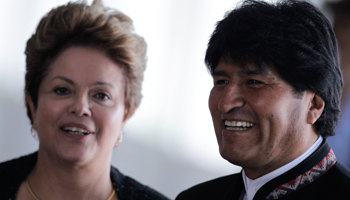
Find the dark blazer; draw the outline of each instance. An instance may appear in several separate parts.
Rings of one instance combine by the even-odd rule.
[[[315,152],[302,162],[290,170],[268,182],[259,189],[254,197],[254,200],[276,199],[285,200],[350,200],[350,171],[338,162],[333,152],[325,140],[320,147]],[[245,191],[242,173],[238,173],[209,181],[192,187],[182,192],[177,196],[176,200],[238,200],[242,198],[241,194]]]
[[[37,151],[35,153],[12,160],[5,162],[0,164],[0,200],[15,200],[17,192],[21,183],[25,180],[28,175],[33,168],[37,160]],[[115,168],[111,166],[111,174],[110,174],[113,186],[115,188],[117,196],[121,200],[169,200],[169,199],[156,191],[147,186],[143,185],[135,180],[129,177],[122,174]]]

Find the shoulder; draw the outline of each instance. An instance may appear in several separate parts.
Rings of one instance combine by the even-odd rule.
[[[311,184],[307,187],[305,188],[305,192],[310,193],[308,194],[313,193],[314,197],[317,199],[350,199],[350,171],[341,164],[342,163],[337,162],[336,164],[323,175],[318,179],[317,179]]]
[[[37,158],[37,153],[33,153],[28,155],[1,163],[0,164],[0,199],[5,199],[8,197],[10,197],[16,193],[20,184],[24,181],[34,166],[36,162]]]
[[[166,197],[160,193],[149,187],[140,183],[132,178],[121,173],[115,168],[111,166],[111,177],[112,181],[117,193],[120,200],[168,200],[170,199]]]
[[[325,186],[326,184],[328,188],[332,188],[335,190],[337,190],[343,187],[348,188],[350,187],[350,170],[344,166],[339,162],[335,162],[337,163],[325,173],[320,179],[328,183],[327,185],[325,182]],[[350,190],[347,190],[349,194],[350,194]]]
[[[0,169],[1,169],[0,173],[4,171],[2,170],[10,170],[14,168],[12,167],[19,167],[18,164],[28,164],[35,163],[37,159],[37,152],[35,152],[28,155],[22,156],[21,157],[10,160],[0,163]]]
[[[330,179],[329,180],[331,183],[331,181],[333,182],[334,181],[333,185],[344,186],[349,189],[350,185],[350,170],[341,164],[342,163],[337,162],[329,171],[329,172],[325,175],[330,174],[324,178]],[[350,190],[349,193],[350,195]]]
[[[232,196],[239,196],[243,188],[243,183],[242,176],[239,172],[239,174],[235,174],[217,178],[206,182],[201,183],[190,188],[182,192],[177,196],[176,200],[204,199],[224,199],[224,197]],[[236,194],[231,194],[234,193]]]
[[[315,180],[310,184],[293,193],[292,193],[284,198],[285,199],[295,200],[296,199],[300,200],[307,199],[316,199],[320,200],[337,199],[341,200],[350,199],[350,171],[338,162],[332,167],[326,173],[319,178]]]
[[[20,176],[25,176],[31,171],[35,164],[37,159],[37,152],[31,154],[14,159],[1,163],[0,164],[0,175],[1,179],[7,179],[5,178],[14,179],[17,175]]]

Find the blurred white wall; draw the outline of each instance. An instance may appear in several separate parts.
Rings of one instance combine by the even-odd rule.
[[[220,157],[207,103],[212,81],[203,62],[208,39],[214,29],[215,23],[223,18],[224,13],[236,5],[236,0],[104,0],[105,5],[118,9],[131,17],[134,21],[136,32],[144,37],[148,44],[148,63],[143,86],[143,99],[140,107],[126,125],[124,141],[115,151],[112,161],[122,172],[158,190],[173,199],[182,190],[200,182],[239,171],[241,168],[231,165]],[[24,52],[26,41],[34,31],[41,17],[52,8],[67,2],[67,0],[0,0],[1,9],[0,18],[0,162],[33,152],[37,149],[39,143],[30,136],[30,124],[26,114],[23,98],[25,63]]]

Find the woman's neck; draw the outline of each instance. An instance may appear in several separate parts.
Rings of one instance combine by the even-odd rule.
[[[110,178],[110,160],[111,156],[90,163],[71,163],[62,161],[58,159],[55,159],[46,154],[39,151],[37,163],[27,179],[34,193],[41,199],[53,199],[51,200],[60,199],[106,199],[113,190],[112,184]]]

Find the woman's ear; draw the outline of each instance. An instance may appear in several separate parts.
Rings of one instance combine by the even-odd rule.
[[[129,108],[125,108],[124,114],[124,118],[123,122],[125,123],[127,119],[131,117],[131,115],[135,112],[136,108],[136,106],[133,107],[128,109]]]
[[[312,124],[314,124],[320,117],[324,109],[325,104],[324,100],[319,96],[320,95],[314,94],[311,100],[311,101],[307,117],[307,123]]]
[[[28,94],[26,94],[26,101],[29,107],[31,114],[32,119],[33,123],[32,126],[35,130],[37,128],[36,125],[36,109],[32,100],[31,96]]]

